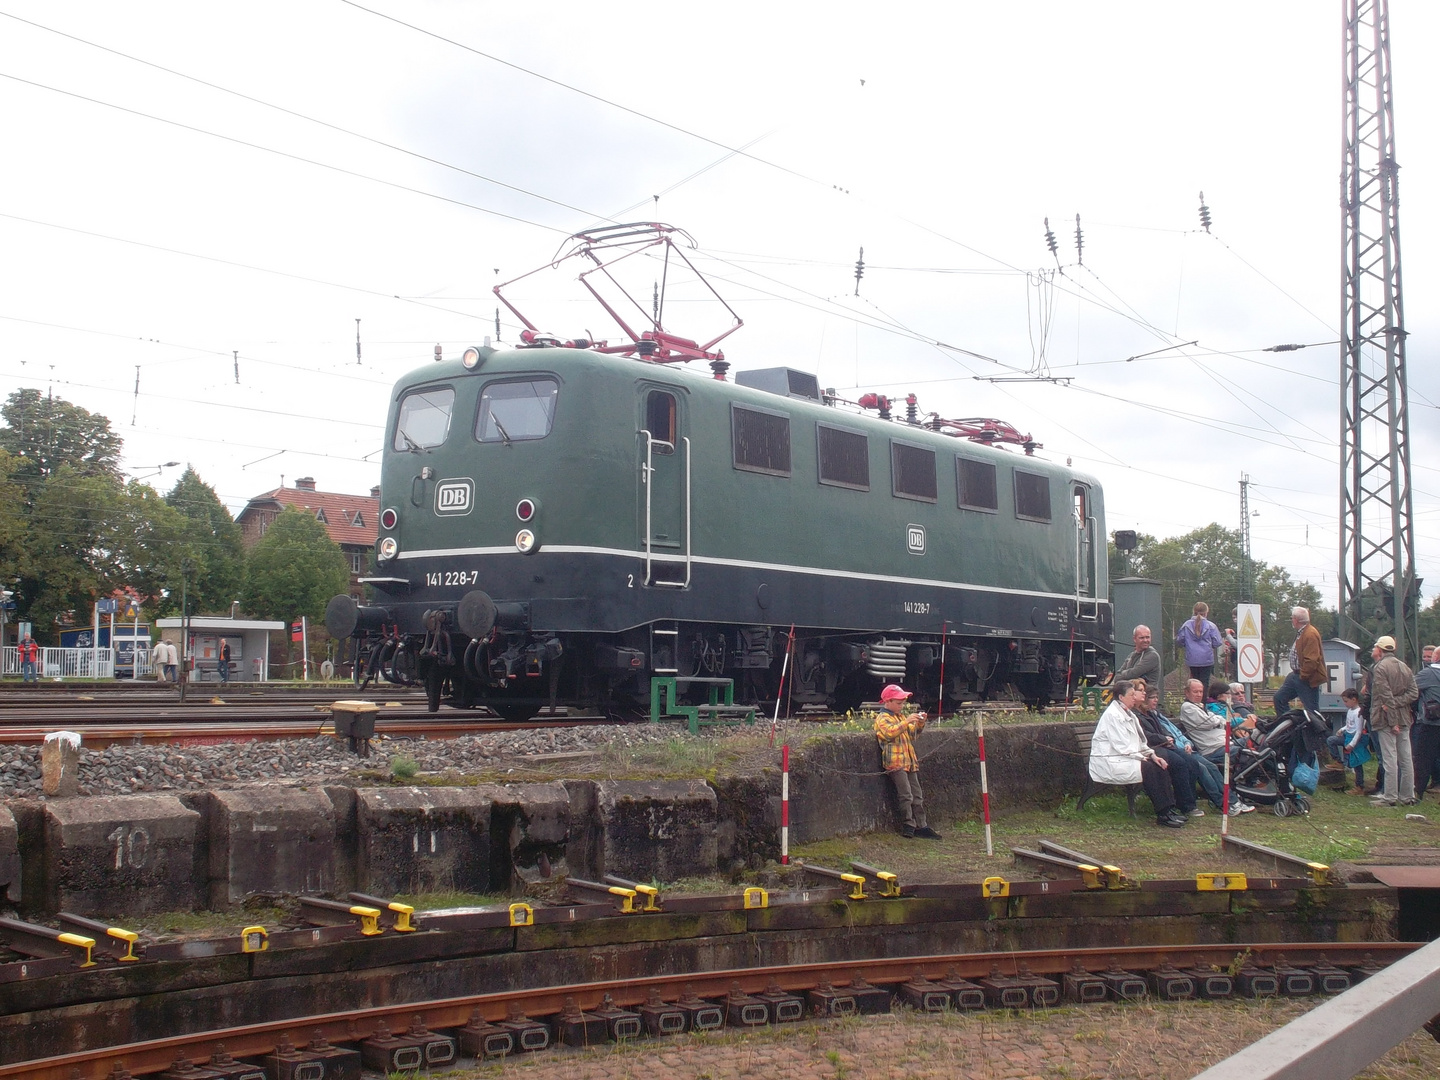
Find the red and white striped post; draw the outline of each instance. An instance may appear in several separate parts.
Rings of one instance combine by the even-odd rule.
[[[781,865],[789,865],[788,844],[789,820],[789,747],[786,743],[782,748],[782,780],[781,803],[781,852],[780,861]]]
[[[985,749],[983,730],[983,713],[977,712],[977,729],[983,814],[986,852],[987,856],[993,856],[993,845]]]
[[[1229,812],[1231,799],[1230,774],[1230,763],[1231,759],[1230,750],[1231,727],[1228,715],[1225,720],[1225,735],[1224,784],[1221,817],[1221,829],[1222,835],[1228,835]]]

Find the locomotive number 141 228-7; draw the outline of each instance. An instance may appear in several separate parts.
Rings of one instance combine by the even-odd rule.
[[[479,570],[463,570],[455,571],[445,571],[427,572],[425,576],[425,584],[432,587],[459,586],[474,584],[478,582]]]

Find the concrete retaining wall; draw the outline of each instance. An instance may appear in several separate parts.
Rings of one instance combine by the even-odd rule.
[[[778,854],[779,772],[768,768],[761,775],[705,781],[593,781],[457,788],[401,787],[303,789],[280,785],[201,793],[13,801],[0,809],[0,898],[30,911],[109,916],[205,907],[222,910],[257,896],[365,892],[381,895],[447,890],[481,893],[523,892],[526,885],[567,874],[597,880],[607,873],[642,881],[712,876],[761,865]],[[894,803],[872,735],[859,733],[796,740],[791,757],[791,837],[797,843],[895,826]],[[1053,723],[997,728],[986,736],[993,808],[1051,806],[1083,785],[1084,767],[1072,725]],[[917,739],[929,816],[939,823],[978,813],[980,802],[976,738],[972,731],[931,729]]]

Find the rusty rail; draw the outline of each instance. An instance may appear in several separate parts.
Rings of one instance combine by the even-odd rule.
[[[834,995],[836,981],[867,992],[875,986],[911,983],[919,977],[938,982],[957,979],[1018,985],[1060,979],[1077,971],[1142,971],[1223,967],[1247,955],[1247,968],[1283,953],[1285,963],[1359,962],[1362,957],[1390,963],[1422,947],[1415,943],[1328,943],[1211,946],[1158,946],[940,955],[703,972],[491,993],[329,1013],[83,1051],[0,1066],[0,1080],[102,1080],[119,1061],[132,1076],[162,1072],[181,1056],[195,1061],[210,1055],[220,1043],[230,1056],[249,1057],[274,1053],[278,1045],[303,1045],[317,1040],[354,1044],[382,1031],[404,1031],[418,1021],[427,1031],[504,1023],[512,1017],[559,1016],[578,1009],[588,1012],[660,1001],[721,1002],[737,992],[747,996],[823,989]]]

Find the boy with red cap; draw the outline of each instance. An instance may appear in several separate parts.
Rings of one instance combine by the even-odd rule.
[[[874,718],[874,732],[880,745],[882,764],[895,789],[902,821],[900,833],[907,838],[941,839],[940,835],[928,826],[924,808],[923,793],[919,779],[919,767],[912,740],[923,729],[928,718],[924,711],[905,716],[906,701],[912,695],[894,683],[884,687],[880,695],[883,711]]]

